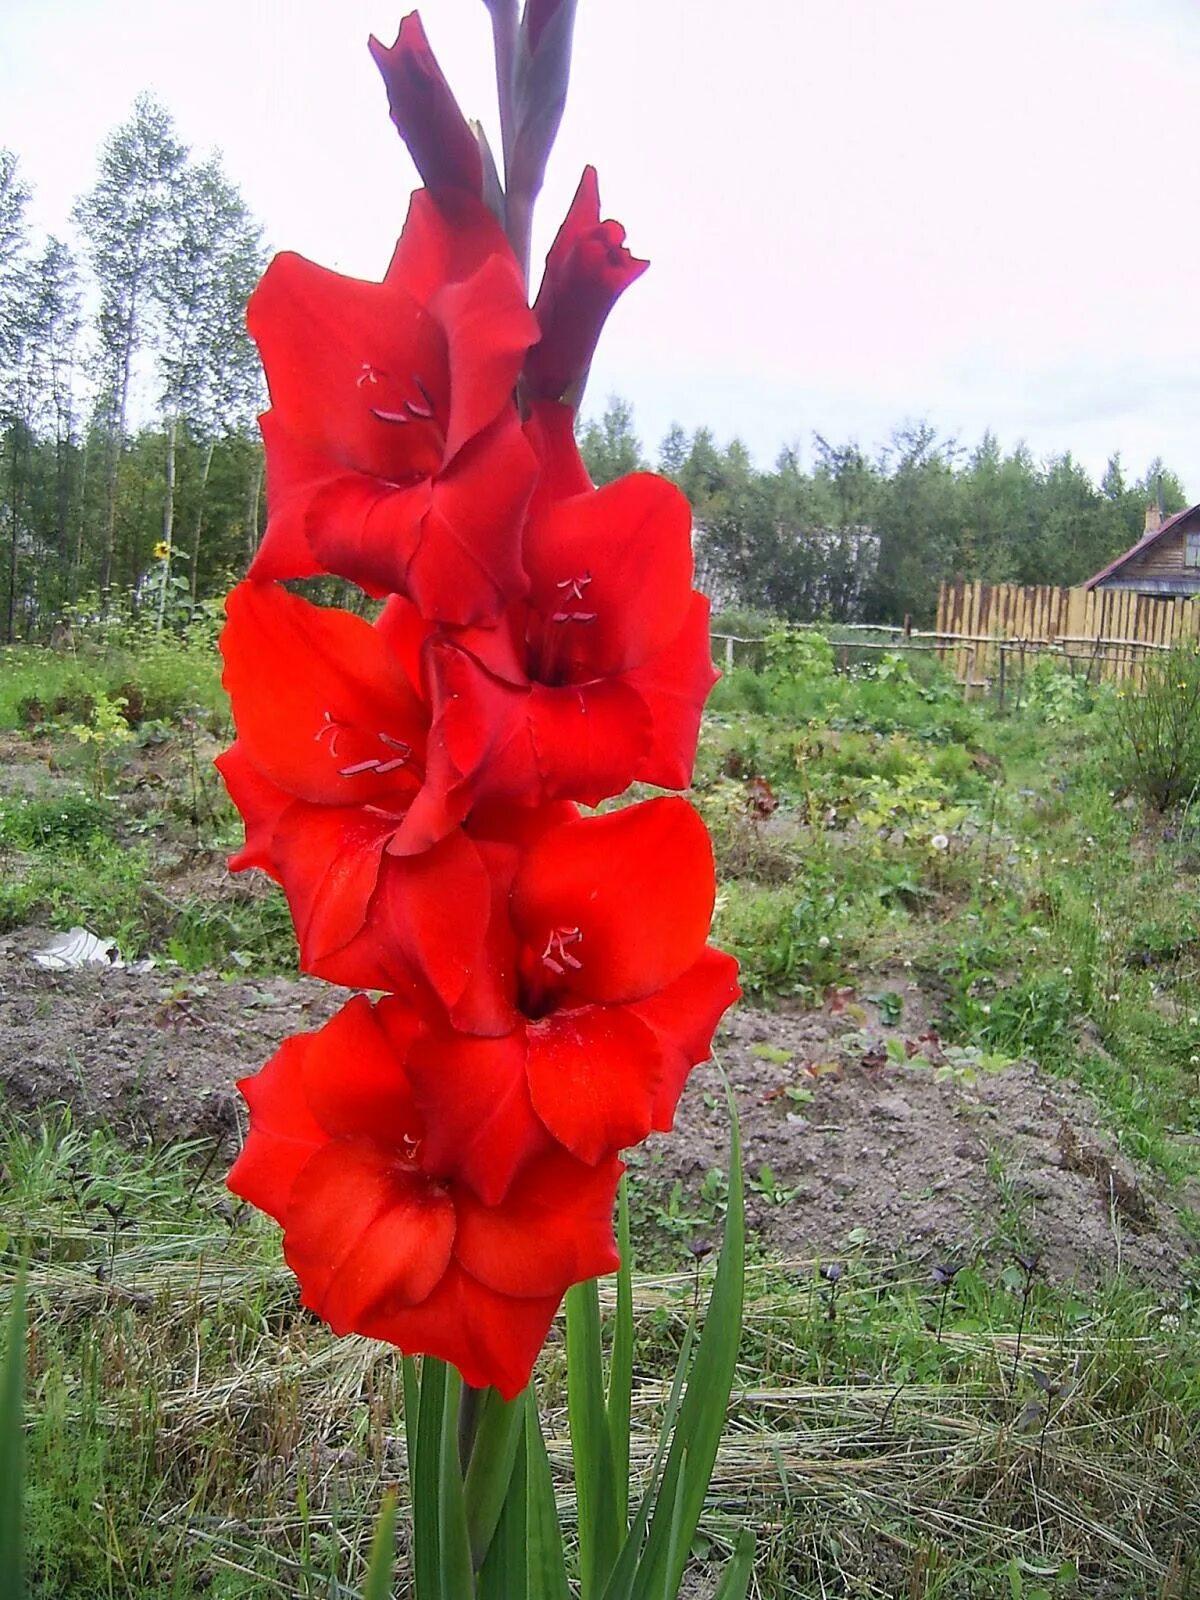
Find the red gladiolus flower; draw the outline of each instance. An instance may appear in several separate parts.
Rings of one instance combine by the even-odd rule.
[[[530,580],[529,598],[511,607],[505,624],[492,630],[470,629],[430,640],[427,657],[433,716],[428,753],[428,783],[414,814],[413,827],[433,838],[482,799],[526,804],[568,797],[591,805],[624,791],[633,780],[679,789],[690,782],[703,703],[717,677],[711,661],[708,601],[693,589],[688,502],[670,483],[648,474],[635,474],[595,491],[571,464],[578,460],[565,407],[541,406],[534,416],[547,482],[566,491],[559,499],[545,486],[537,494],[526,528],[523,558]]]
[[[600,221],[598,182],[594,167],[586,167],[568,213],[548,253],[544,275],[534,307],[541,336],[526,361],[525,384],[529,396],[578,403],[603,324],[622,291],[646,270],[649,262],[633,257],[625,245],[625,230],[617,221]]]
[[[461,191],[447,191],[435,201],[424,189],[414,195],[405,228],[382,284],[341,277],[292,254],[276,257],[252,298],[247,318],[265,365],[272,405],[261,421],[267,452],[269,521],[250,576],[285,579],[330,572],[350,579],[373,593],[406,593],[430,620],[461,624],[491,622],[528,586],[520,561],[520,529],[537,470],[513,405],[513,389],[537,327],[525,300],[521,273],[498,225],[483,205]]]
[[[427,1130],[426,1158],[431,1172],[470,1185],[487,1204],[498,1204],[525,1166],[547,1149],[548,1137],[586,1163],[602,1162],[657,1129],[668,1130],[689,1071],[707,1056],[718,1019],[738,995],[734,958],[706,947],[714,896],[712,851],[703,823],[683,799],[660,799],[598,817],[532,830],[527,843],[514,856],[507,919],[493,918],[481,970],[505,975],[511,1010],[506,1021],[495,1003],[496,1037],[486,1037],[427,1012],[408,1038],[406,1065]],[[406,1017],[413,1016],[411,1005],[384,1001]]]
[[[341,1334],[354,1331],[452,1362],[470,1385],[495,1387],[510,1400],[524,1387],[565,1289],[618,1266],[610,1219],[622,1163],[614,1159],[590,1167],[553,1148],[529,1163],[500,1206],[485,1206],[470,1190],[430,1173],[425,1158],[426,1129],[393,1039],[365,997],[355,997],[319,1032],[289,1039],[258,1075],[239,1084],[250,1108],[250,1136],[229,1177],[229,1188],[283,1224],[285,1257],[300,1282],[303,1302]]]
[[[483,187],[483,170],[480,149],[430,48],[419,16],[415,11],[402,20],[396,43],[387,48],[372,36],[368,46],[386,85],[392,121],[405,142],[425,183],[432,189],[460,188],[481,199]]]
[[[281,882],[293,911],[304,969],[339,983],[406,990],[423,981],[448,1005],[454,1005],[475,973],[493,900],[490,875],[475,845],[458,828],[415,855],[406,830],[410,808],[423,783],[428,713],[416,687],[415,653],[426,630],[407,602],[397,601],[378,628],[346,612],[315,606],[274,584],[245,582],[230,593],[221,645],[238,740],[216,763],[246,823],[246,847],[231,861],[235,869],[259,866]]]

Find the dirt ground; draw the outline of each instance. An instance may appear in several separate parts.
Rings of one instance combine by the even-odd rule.
[[[994,1072],[943,1046],[928,1027],[922,997],[898,984],[904,1018],[885,1022],[877,1006],[843,990],[816,1011],[738,1009],[720,1034],[717,1063],[698,1068],[685,1095],[674,1135],[654,1138],[641,1158],[666,1197],[678,1179],[681,1209],[701,1208],[705,1175],[727,1162],[728,1124],[720,1071],[734,1086],[745,1142],[749,1219],[765,1247],[792,1259],[832,1259],[856,1245],[894,1254],[916,1265],[962,1265],[980,1256],[1011,1260],[1016,1247],[1037,1254],[1048,1278],[1087,1285],[1117,1267],[1167,1289],[1194,1248],[1153,1178],[1119,1155],[1088,1101],[1073,1087],[1024,1062]],[[307,979],[192,977],[165,969],[44,972],[29,959],[46,935],[28,929],[0,938],[0,1103],[20,1117],[66,1103],[77,1121],[109,1124],[134,1141],[197,1140],[217,1145],[217,1161],[232,1156],[242,1137],[245,1114],[234,1082],[257,1069],[287,1033],[319,1026],[340,1003],[342,992]]]

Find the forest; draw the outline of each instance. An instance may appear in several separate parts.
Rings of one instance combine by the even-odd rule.
[[[0,640],[46,640],[68,609],[86,617],[149,612],[160,626],[187,620],[196,605],[222,595],[258,546],[267,508],[256,416],[267,399],[244,319],[245,302],[268,258],[262,230],[217,157],[186,149],[166,108],[143,95],[98,154],[94,182],[72,208],[70,237],[33,238],[19,153],[0,149]],[[770,470],[759,468],[741,439],[721,444],[709,429],[672,426],[653,454],[641,443],[629,403],[615,396],[582,412],[580,445],[597,484],[648,465],[676,480],[693,503],[698,581],[721,609],[755,610],[794,621],[931,621],[939,576],[1059,584],[1079,582],[1137,539],[1151,497],[1170,513],[1187,503],[1180,480],[1158,459],[1134,477],[1113,454],[1098,485],[1070,453],[1039,461],[1021,443],[1006,452],[991,433],[969,446],[941,434],[926,421],[903,422],[882,445],[830,441],[820,434],[783,446]]]

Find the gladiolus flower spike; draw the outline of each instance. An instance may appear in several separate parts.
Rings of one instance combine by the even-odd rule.
[[[292,254],[276,257],[251,300],[248,321],[266,369],[267,526],[247,579],[229,594],[222,650],[237,739],[217,762],[246,828],[233,868],[266,871],[287,896],[304,970],[358,993],[321,1030],[287,1039],[258,1075],[242,1082],[251,1129],[228,1183],[277,1220],[305,1303],[339,1332],[356,1331],[453,1364],[467,1383],[512,1398],[524,1387],[565,1291],[618,1266],[612,1216],[623,1151],[671,1125],[681,1091],[738,991],[734,961],[706,944],[714,901],[713,857],[702,821],[684,798],[664,796],[590,818],[579,813],[641,782],[679,791],[690,783],[702,705],[713,682],[706,601],[692,587],[689,506],[672,484],[642,472],[596,490],[573,443],[574,414],[598,336],[619,294],[644,270],[615,221],[601,221],[595,172],[590,167],[551,249],[532,309],[521,244],[566,90],[573,3],[529,0],[518,32],[494,3],[508,193],[494,206],[478,145],[413,13],[390,48],[371,40],[394,120],[423,179],[381,282],[345,278]],[[364,591],[353,610],[315,604],[284,584],[328,574]]]

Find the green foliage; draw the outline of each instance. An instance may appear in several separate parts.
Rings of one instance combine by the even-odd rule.
[[[1119,689],[1107,704],[1111,731],[1108,749],[1113,777],[1162,814],[1170,811],[1200,791],[1200,648],[1187,644],[1151,660],[1145,667],[1140,691],[1133,687]]]

